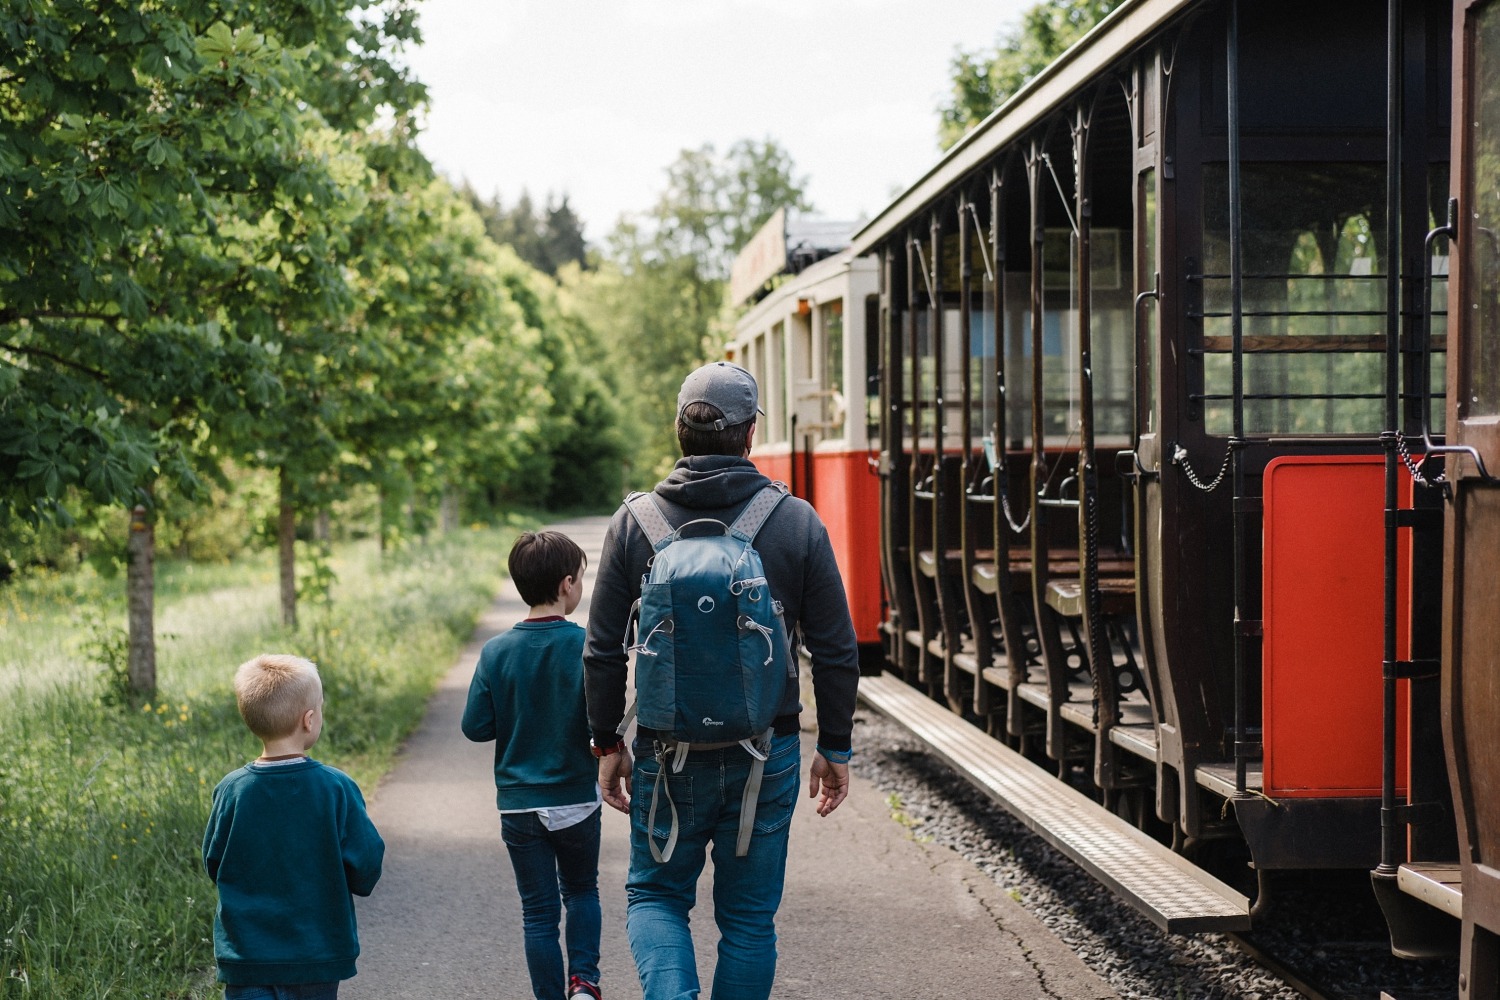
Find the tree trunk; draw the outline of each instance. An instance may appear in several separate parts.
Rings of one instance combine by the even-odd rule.
[[[378,520],[377,531],[379,546],[379,552],[382,558],[387,554],[387,536],[388,528],[386,512],[387,497],[384,489],[377,491],[377,516]]]
[[[440,507],[441,516],[440,525],[441,531],[446,534],[458,530],[460,518],[460,502],[456,491],[450,487],[444,491]]]
[[[331,516],[329,510],[325,507],[318,511],[314,527],[314,536],[317,541],[326,545],[331,539]]]
[[[154,529],[143,506],[137,506],[132,510],[127,545],[128,560],[127,571],[128,659],[127,668],[130,691],[153,696],[156,689],[156,663],[154,637]]]
[[[297,625],[295,562],[295,546],[296,516],[293,502],[291,480],[287,470],[283,465],[279,474],[280,498],[278,526],[280,590],[282,621],[285,626],[295,629]]]

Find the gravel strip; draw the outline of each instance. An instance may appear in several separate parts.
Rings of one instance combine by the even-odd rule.
[[[1255,962],[1221,934],[1167,935],[1119,899],[938,759],[905,729],[867,709],[856,715],[854,771],[885,794],[894,820],[907,827],[913,837],[950,846],[984,871],[1071,948],[1124,998],[1159,1000],[1297,1000],[1302,994]],[[1406,962],[1390,956],[1384,925],[1363,873],[1278,882],[1273,925],[1256,933],[1258,944],[1319,986],[1337,985],[1339,998],[1378,1000],[1383,987],[1399,1000],[1452,997],[1458,973],[1455,961]]]

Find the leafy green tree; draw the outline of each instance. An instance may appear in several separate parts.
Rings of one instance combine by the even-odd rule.
[[[951,62],[952,91],[948,100],[940,106],[939,146],[945,150],[1002,104],[1120,4],[1121,0],[1043,0],[1025,12],[1019,26],[1002,34],[994,48],[958,49]]]
[[[564,289],[570,303],[606,347],[609,369],[618,374],[634,485],[645,485],[664,473],[678,454],[673,427],[676,394],[685,372],[718,353],[730,327],[725,299],[728,273],[735,253],[778,207],[806,213],[812,209],[790,156],[776,141],[769,140],[736,142],[723,157],[710,145],[683,151],[667,171],[667,185],[651,210],[639,217],[622,219],[609,236],[595,275],[565,275]]]
[[[694,261],[696,274],[706,281],[726,280],[735,254],[779,207],[795,213],[812,210],[805,193],[806,177],[797,177],[790,153],[769,137],[763,141],[738,140],[722,158],[711,144],[683,151],[667,169],[667,185],[641,227],[653,245],[649,252],[661,257]],[[640,244],[626,225],[618,228],[615,243]]]
[[[78,489],[96,504],[149,503],[159,486],[193,499],[258,416],[284,398],[277,370],[290,317],[339,312],[347,298],[337,245],[354,173],[337,135],[383,117],[394,135],[409,129],[409,102],[421,93],[388,58],[387,49],[415,32],[407,0],[347,0],[311,5],[284,0],[125,5],[96,0],[55,5],[0,0],[0,364],[0,521],[66,515],[59,502]],[[149,573],[132,581],[131,607],[151,587]],[[149,551],[131,562],[149,570]],[[151,626],[132,619],[132,634]]]

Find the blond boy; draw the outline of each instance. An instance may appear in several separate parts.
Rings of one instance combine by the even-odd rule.
[[[379,878],[385,845],[366,813],[364,800],[352,778],[307,756],[323,727],[323,691],[317,669],[309,660],[289,655],[261,655],[239,666],[233,683],[241,717],[264,746],[261,756],[226,776],[217,786],[203,844],[204,864],[219,893],[214,936],[219,979],[226,984],[225,1000],[333,1000],[341,980],[354,977],[359,949],[352,895],[369,895]]]

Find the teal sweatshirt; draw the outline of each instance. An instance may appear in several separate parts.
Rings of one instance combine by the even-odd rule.
[[[311,759],[280,765],[250,763],[226,776],[214,790],[212,808],[203,843],[203,862],[219,893],[214,935],[220,981],[243,985],[286,985],[344,980],[355,976],[359,947],[352,895],[369,896],[380,876],[385,845],[367,815],[357,783],[342,772]]]
[[[590,751],[584,699],[582,656],[585,632],[578,624],[564,620],[541,622],[522,622],[485,644],[476,667],[461,725],[465,737],[476,742],[495,741],[495,775],[498,808],[505,811],[555,807],[594,801],[596,794],[597,764]]]

